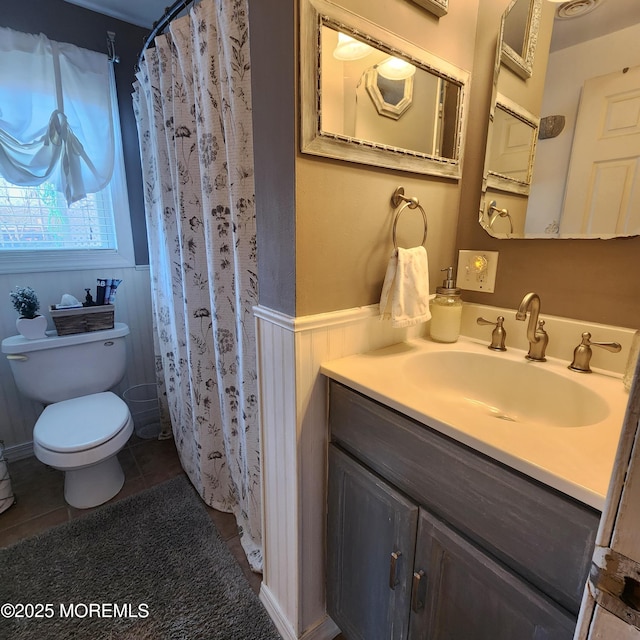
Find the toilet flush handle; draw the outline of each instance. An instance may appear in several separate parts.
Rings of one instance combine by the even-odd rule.
[[[25,361],[29,359],[28,356],[21,354],[10,354],[5,357],[9,360]]]

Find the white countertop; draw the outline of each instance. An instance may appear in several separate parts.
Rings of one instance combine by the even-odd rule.
[[[597,392],[607,402],[608,414],[601,422],[577,427],[562,427],[497,420],[495,416],[483,415],[460,400],[454,401],[420,388],[415,381],[408,378],[405,364],[408,357],[422,352],[446,350],[488,354],[492,357],[523,361],[525,353],[515,348],[498,354],[487,350],[487,345],[462,336],[457,343],[441,345],[426,338],[415,339],[375,351],[350,356],[321,364],[321,373],[466,445],[498,461],[599,510],[603,509],[628,399],[620,375],[603,372],[581,374],[567,370],[567,362],[551,358],[542,363],[529,363],[528,366],[541,367],[581,384]]]

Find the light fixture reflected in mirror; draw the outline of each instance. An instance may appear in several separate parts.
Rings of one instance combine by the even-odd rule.
[[[394,56],[392,56],[377,65],[377,70],[380,76],[388,80],[405,80],[413,76],[416,71],[416,67],[410,63]]]
[[[338,32],[338,42],[333,52],[334,59],[335,58],[342,61],[354,61],[364,58],[372,52],[372,48],[365,43],[361,42],[350,36],[342,32]]]

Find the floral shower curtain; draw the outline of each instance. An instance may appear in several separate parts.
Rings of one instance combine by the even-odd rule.
[[[143,166],[154,318],[161,390],[166,392],[174,437],[183,467],[207,505],[235,514],[245,552],[253,569],[261,571],[261,510],[255,331],[251,308],[257,303],[256,246],[247,0],[223,2],[204,0],[170,25],[169,33],[156,38],[155,48],[147,50],[133,91]]]

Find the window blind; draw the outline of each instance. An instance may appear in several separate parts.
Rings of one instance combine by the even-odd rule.
[[[13,185],[0,177],[0,247],[1,251],[117,249],[117,241],[112,209],[110,190],[106,189],[97,193],[89,194],[83,199],[68,206],[64,197],[50,182],[33,187],[24,187]]]

